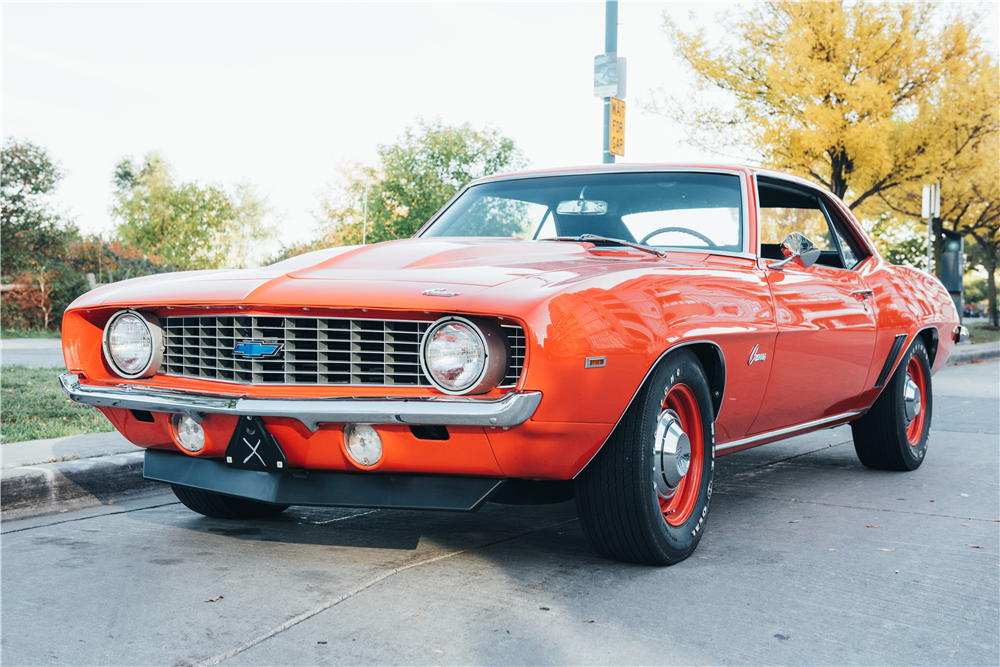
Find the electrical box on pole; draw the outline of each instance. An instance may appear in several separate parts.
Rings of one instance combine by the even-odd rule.
[[[940,260],[941,264],[940,269],[942,283],[951,295],[959,314],[960,320],[964,304],[963,282],[964,266],[964,239],[963,234],[948,230],[942,230],[943,242],[943,248]]]

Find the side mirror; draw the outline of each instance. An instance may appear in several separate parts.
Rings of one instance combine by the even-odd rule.
[[[785,265],[793,261],[803,268],[808,268],[815,264],[821,254],[821,250],[815,243],[805,236],[797,232],[791,232],[782,242],[780,248],[786,259],[769,265],[770,269],[782,270]]]

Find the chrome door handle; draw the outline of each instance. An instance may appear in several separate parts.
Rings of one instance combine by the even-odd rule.
[[[868,305],[867,301],[869,297],[873,297],[874,291],[870,289],[863,290],[856,290],[851,292],[851,295],[860,300],[866,313],[870,312],[869,311]]]

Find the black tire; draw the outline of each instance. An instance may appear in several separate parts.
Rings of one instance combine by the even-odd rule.
[[[579,517],[586,537],[595,550],[605,557],[632,563],[655,565],[672,565],[685,559],[693,553],[704,533],[712,492],[715,450],[714,420],[709,386],[703,369],[693,352],[681,349],[671,354],[657,367],[598,454],[577,477],[575,492]],[[664,409],[664,402],[678,390],[688,396],[692,417],[681,421],[701,420],[697,424],[681,423],[691,439],[691,468],[683,483],[696,482],[697,486],[683,492],[690,515],[683,511],[675,515],[679,525],[671,525],[665,517],[660,498],[653,482],[653,444],[657,421]],[[700,443],[694,443],[697,430],[701,432]],[[695,475],[696,460],[701,473]]]
[[[239,498],[232,497],[212,492],[176,485],[171,485],[174,494],[184,505],[193,511],[211,518],[240,520],[269,518],[277,515],[287,509],[288,505],[275,505]]]
[[[859,459],[867,467],[880,470],[911,471],[919,467],[925,458],[933,410],[933,399],[928,352],[922,339],[918,336],[905,354],[889,382],[871,408],[865,415],[851,424],[855,449]],[[921,390],[920,413],[914,420],[921,419],[918,425],[907,418],[904,396],[908,374],[911,378],[914,374],[923,376],[915,380]]]

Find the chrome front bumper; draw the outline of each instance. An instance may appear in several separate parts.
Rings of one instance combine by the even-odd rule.
[[[199,423],[205,413],[245,416],[296,418],[314,433],[321,423],[350,423],[506,427],[516,426],[525,422],[533,415],[543,396],[539,391],[512,393],[498,399],[480,399],[464,397],[364,398],[343,397],[318,399],[237,397],[188,392],[136,385],[99,386],[82,384],[77,375],[67,373],[59,376],[63,389],[72,401],[89,405],[170,413],[186,414]]]

